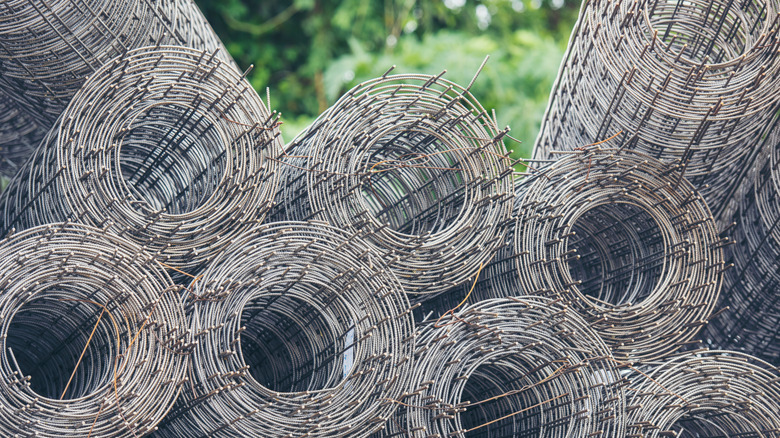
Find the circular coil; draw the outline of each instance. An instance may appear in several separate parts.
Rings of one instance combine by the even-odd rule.
[[[434,323],[430,321],[422,327],[416,341],[416,386],[404,398],[393,401],[399,406],[399,413],[389,423],[384,436],[431,437],[500,437],[539,436],[549,437],[624,436],[624,406],[623,382],[607,347],[595,331],[571,309],[560,303],[541,297],[520,296],[507,299],[486,300],[469,306]]]
[[[708,208],[696,191],[665,166],[650,157],[635,152],[596,148],[569,154],[525,182],[527,186],[520,204],[521,216],[514,234],[517,270],[524,293],[561,298],[584,316],[613,349],[616,357],[634,359],[659,358],[690,342],[712,314],[718,298],[724,266],[721,244]]]
[[[281,222],[265,225],[239,239],[209,266],[193,284],[188,306],[198,345],[193,355],[191,382],[165,427],[161,427],[161,436],[182,437],[208,436],[319,437],[366,437],[388,419],[394,407],[385,400],[399,398],[409,387],[408,379],[413,365],[414,325],[407,299],[399,282],[392,273],[361,239],[319,222]]]
[[[776,364],[780,362],[780,335],[777,330],[780,319],[780,296],[776,293],[780,282],[778,272],[778,261],[780,257],[780,227],[780,173],[777,169],[780,162],[780,130],[776,125],[745,184],[744,195],[740,197],[737,209],[732,217],[736,225],[733,229],[734,244],[728,247],[729,258],[736,267],[727,271],[725,278],[722,307],[728,306],[730,310],[708,327],[709,340],[718,347],[737,349]]]
[[[500,131],[467,90],[438,76],[418,75],[384,76],[358,85],[348,92],[293,141],[283,158],[283,183],[277,198],[278,207],[272,218],[301,220],[318,219],[342,228],[362,233],[368,243],[387,260],[408,293],[433,294],[445,291],[470,278],[501,245],[511,212],[512,186],[512,169],[501,140],[507,131]]]
[[[778,108],[779,99],[776,91],[780,85],[780,60],[777,56],[780,22],[776,2],[757,0],[734,2],[729,0],[707,1],[620,0],[584,2],[579,21],[574,30],[567,55],[562,65],[534,152],[534,158],[551,158],[556,150],[570,150],[617,135],[622,144],[665,162],[680,165],[685,177],[700,189],[712,206],[718,209],[738,181],[736,177],[755,151],[763,130]]]
[[[183,47],[164,46],[135,50],[105,66],[91,78],[73,100],[26,167],[12,182],[4,199],[5,227],[20,229],[47,222],[69,219],[101,227],[109,224],[113,231],[138,243],[177,270],[193,270],[209,260],[236,236],[263,219],[276,191],[276,162],[269,159],[279,153],[281,142],[275,114],[271,114],[249,84],[232,69],[208,53]]]
[[[0,392],[0,433],[4,436],[69,437],[118,437],[141,436],[153,430],[173,405],[186,374],[185,358],[191,343],[178,290],[162,267],[136,245],[98,229],[80,225],[62,223],[36,227],[0,240],[0,325],[3,343],[0,353]]]
[[[780,437],[780,387],[777,383],[780,378],[780,373],[768,364],[750,356],[729,351],[714,351],[705,353],[690,353],[651,367],[644,367],[631,375],[631,390],[627,391],[628,405],[638,407],[629,413],[627,434],[651,438],[671,436],[682,438],[727,436],[732,437]]]

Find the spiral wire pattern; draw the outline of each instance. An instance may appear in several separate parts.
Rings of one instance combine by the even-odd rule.
[[[141,436],[154,429],[174,403],[185,377],[187,352],[192,346],[178,289],[163,268],[137,245],[99,229],[74,224],[60,223],[36,227],[0,240],[0,328],[4,345],[0,354],[0,432],[3,436],[72,437],[118,437]]]
[[[595,331],[571,309],[557,301],[540,297],[521,296],[505,299],[486,300],[466,307],[451,316],[424,324],[416,341],[416,381],[419,386],[398,401],[399,413],[388,425],[386,436],[420,437],[547,437],[624,436],[624,403],[623,382],[607,347]]]
[[[270,112],[248,83],[231,68],[209,53],[182,47],[162,46],[135,50],[103,67],[84,85],[25,167],[10,184],[2,198],[5,229],[22,229],[44,223],[68,219],[101,227],[109,225],[113,231],[136,242],[168,264],[179,270],[193,270],[209,260],[235,237],[263,219],[272,202],[276,189],[276,162],[271,159],[282,149],[275,113]]]
[[[777,55],[780,20],[777,2],[760,0],[743,1],[721,0],[711,1],[597,0],[585,2],[560,71],[534,151],[534,158],[552,158],[557,150],[571,150],[619,134],[618,139],[628,147],[645,153],[670,165],[679,164],[683,170],[681,174],[691,181],[714,207],[720,207],[738,184],[741,171],[757,152],[761,134],[779,107],[780,59]]]
[[[663,363],[657,363],[636,371],[630,376],[631,390],[627,392],[629,415],[628,436],[641,436],[649,438],[672,436],[681,438],[700,437],[718,437],[775,438],[780,436],[780,372],[768,364],[751,356],[729,351],[713,351],[704,353],[689,353]]]
[[[561,298],[582,314],[613,349],[616,357],[634,359],[662,357],[691,341],[712,314],[720,291],[724,264],[721,246],[725,244],[718,237],[711,214],[698,193],[684,180],[675,187],[677,176],[674,170],[645,155],[627,150],[593,148],[572,153],[546,168],[538,176],[527,179],[515,235],[516,265],[523,293]]]
[[[188,302],[191,327],[199,341],[192,361],[191,384],[160,436],[185,437],[261,436],[266,437],[308,436],[312,437],[367,436],[386,421],[394,407],[387,399],[397,399],[407,390],[413,365],[414,323],[403,289],[394,275],[360,238],[320,222],[280,222],[265,225],[239,239],[209,266],[192,286]]]
[[[512,169],[501,139],[506,135],[465,88],[436,76],[420,75],[386,75],[357,86],[348,92],[291,143],[282,159],[284,173],[272,219],[302,220],[317,219],[348,230],[363,233],[367,241],[387,260],[408,293],[429,294],[440,293],[465,281],[501,246],[511,213],[512,187]]]

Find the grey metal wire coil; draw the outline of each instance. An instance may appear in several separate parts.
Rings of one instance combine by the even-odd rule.
[[[643,152],[667,163],[681,165],[686,176],[715,208],[719,208],[738,182],[740,171],[756,151],[761,134],[779,105],[780,59],[777,55],[780,24],[777,2],[756,0],[734,2],[730,0],[702,1],[621,0],[617,1],[596,0],[585,2],[560,71],[534,151],[534,158],[550,158],[555,150],[570,150],[621,133],[618,138],[627,147]]]
[[[387,399],[396,399],[407,390],[413,365],[414,325],[406,296],[393,273],[360,237],[318,222],[284,222],[267,224],[240,238],[211,264],[193,284],[187,303],[198,342],[193,358],[190,384],[158,436],[183,437],[263,436],[362,437],[383,425],[395,407]]]
[[[726,273],[721,307],[729,307],[728,311],[714,321],[708,329],[708,337],[713,346],[736,349],[758,357],[776,364],[780,364],[780,335],[777,328],[780,323],[780,296],[777,292],[780,282],[777,263],[780,258],[780,184],[780,124],[776,124],[744,187],[738,200],[738,207],[731,217],[735,224],[731,231],[734,244],[729,246],[727,254],[736,267]]]
[[[691,342],[713,312],[720,292],[724,264],[721,246],[727,243],[718,238],[710,212],[698,193],[684,179],[680,181],[676,172],[648,156],[631,151],[593,148],[571,153],[527,181],[515,234],[516,265],[523,293],[561,298],[584,316],[613,349],[616,357],[633,359],[659,358]]]
[[[560,302],[540,297],[521,296],[507,299],[488,300],[469,305],[453,315],[423,325],[416,341],[416,387],[395,402],[399,407],[399,414],[391,420],[382,436],[387,437],[550,437],[625,436],[623,382],[608,348],[589,324]]]
[[[386,75],[366,82],[350,90],[289,145],[286,156],[281,157],[284,173],[272,219],[302,220],[319,219],[351,231],[361,232],[369,244],[388,261],[408,293],[435,294],[456,286],[473,275],[501,245],[511,212],[512,169],[501,139],[505,135],[465,88],[436,76],[422,75]]]
[[[105,64],[133,49],[156,45],[179,45],[216,53],[217,57],[233,68],[238,69],[231,57],[192,0],[8,0],[0,8],[0,88],[13,100],[20,115],[3,114],[14,124],[35,130],[35,138],[40,140],[51,127],[87,78]],[[35,120],[35,125],[29,125],[28,120]]]
[[[182,47],[162,46],[135,50],[103,67],[84,85],[31,159],[3,194],[2,207],[4,229],[22,229],[43,223],[69,219],[101,227],[109,225],[111,230],[140,244],[164,262],[180,270],[191,270],[203,264],[224,248],[230,240],[263,219],[276,191],[276,162],[270,158],[279,154],[281,143],[275,115],[270,112],[248,83],[232,68],[206,52]]]
[[[178,290],[164,269],[138,246],[100,229],[75,224],[61,223],[45,225],[11,235],[0,241],[0,332],[3,342],[0,354],[0,435],[11,437],[118,437],[141,436],[152,430],[173,405],[186,374],[186,356],[192,340],[186,330],[186,320]]]
[[[651,438],[672,436],[681,438],[696,437],[717,437],[773,438],[780,437],[780,372],[768,364],[751,356],[729,351],[714,351],[703,353],[691,353],[635,371],[630,377],[631,385],[627,393],[629,414],[627,436],[640,436]]]

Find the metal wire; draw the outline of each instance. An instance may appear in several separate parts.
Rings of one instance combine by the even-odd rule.
[[[38,224],[69,219],[101,227],[110,226],[111,230],[140,244],[162,261],[180,270],[193,270],[218,254],[230,240],[263,219],[276,191],[276,162],[270,158],[279,154],[281,144],[276,115],[268,110],[249,84],[231,68],[206,52],[176,46],[161,46],[135,50],[103,67],[84,85],[22,171],[11,182],[2,198],[4,229],[24,229]]]
[[[0,356],[0,436],[68,437],[139,437],[151,431],[173,405],[185,377],[186,367],[185,357],[192,344],[178,291],[163,268],[138,246],[100,229],[74,224],[62,223],[41,226],[4,238],[0,243],[0,332],[4,343]]]
[[[237,66],[192,0],[126,0],[116,1],[94,0],[8,0],[0,5],[0,88],[14,101],[18,114],[5,113],[4,117],[16,125],[35,132],[33,138],[40,140],[51,127],[86,80],[105,64],[133,49],[155,45],[179,45],[213,53],[226,64],[237,70]],[[14,147],[13,143],[0,143],[5,149]]]
[[[256,436],[365,437],[385,423],[395,407],[386,400],[399,398],[408,389],[413,366],[414,324],[404,291],[392,272],[360,237],[319,222],[284,222],[265,225],[237,240],[193,282],[187,303],[198,342],[193,359],[190,384],[158,437],[195,437]]]
[[[757,0],[735,2],[731,0],[701,1],[620,0],[616,1],[597,0],[584,2],[553,92],[534,151],[534,158],[551,158],[554,150],[570,150],[618,134],[622,144],[670,164],[680,164],[683,175],[699,188],[713,208],[720,208],[739,180],[740,171],[756,151],[763,131],[778,108],[780,80],[780,59],[777,55],[780,24],[777,2]]]
[[[488,300],[468,306],[451,316],[424,324],[416,341],[415,388],[394,402],[400,406],[398,415],[389,422],[383,436],[424,437],[548,437],[625,436],[623,383],[607,347],[595,331],[571,309],[557,301],[539,297],[521,296],[516,298]]]
[[[726,272],[722,308],[728,307],[721,318],[716,318],[708,329],[708,339],[715,346],[734,349],[745,352],[776,364],[780,364],[780,335],[777,328],[780,323],[780,297],[777,292],[780,282],[777,265],[780,258],[780,196],[780,172],[777,167],[780,162],[780,125],[776,124],[771,134],[767,138],[766,145],[745,183],[732,216],[735,226],[729,230],[735,244],[729,247],[728,256],[736,267]]]
[[[780,437],[780,387],[777,383],[780,378],[780,372],[768,364],[748,355],[727,351],[713,351],[704,353],[690,353],[642,370],[637,370],[630,376],[631,388],[627,393],[629,409],[627,436],[640,436],[651,438],[672,436],[681,438],[698,437]]]
[[[512,170],[501,140],[505,135],[465,88],[436,76],[420,75],[386,75],[357,86],[348,92],[287,147],[288,154],[280,158],[284,162],[282,182],[273,219],[303,220],[318,219],[348,230],[364,233],[368,243],[388,261],[409,294],[437,294],[466,281],[501,245],[511,212]]]
[[[524,182],[526,191],[520,201],[520,214],[514,236],[515,257],[522,293],[560,298],[585,317],[612,348],[616,357],[631,360],[659,358],[691,342],[713,312],[721,286],[724,263],[721,247],[725,242],[718,238],[710,212],[698,193],[684,180],[680,181],[676,171],[645,155],[630,151],[593,148],[571,153]]]
[[[12,178],[37,147],[41,139],[41,132],[36,123],[21,110],[18,104],[12,100],[0,89],[0,177]]]

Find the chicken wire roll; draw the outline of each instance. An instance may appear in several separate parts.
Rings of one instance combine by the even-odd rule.
[[[698,192],[672,169],[645,155],[630,151],[594,148],[569,154],[530,179],[520,206],[521,215],[515,233],[515,249],[518,273],[523,291],[528,294],[561,298],[593,325],[618,358],[636,360],[660,358],[691,342],[712,314],[718,300],[724,266],[721,247],[726,243],[718,237],[710,211]]]
[[[99,229],[75,224],[60,223],[40,226],[7,237],[0,241],[0,329],[3,340],[0,364],[0,436],[71,437],[117,437],[142,436],[153,430],[174,404],[186,375],[186,356],[192,345],[178,289],[163,268],[137,245]]]
[[[420,75],[386,75],[363,83],[349,91],[288,146],[283,168],[284,175],[273,218],[301,220],[316,219],[362,234],[370,245],[387,260],[409,294],[440,294],[465,281],[501,246],[511,213],[512,191],[512,168],[501,139],[508,131],[500,131],[467,89],[436,76]]]
[[[627,392],[629,412],[627,436],[697,438],[731,437],[762,438],[780,438],[780,372],[768,364],[751,356],[731,351],[712,351],[704,353],[689,353],[662,363],[649,364],[630,376],[632,390]]]
[[[761,0],[739,1],[639,0],[585,1],[556,82],[534,151],[534,158],[551,158],[555,150],[570,150],[619,134],[618,139],[629,147],[669,163],[681,163],[683,173],[704,195],[714,208],[718,208],[739,181],[740,171],[757,151],[762,132],[778,107],[777,89],[780,84],[780,59],[776,56],[780,26],[777,2]]]
[[[209,260],[235,237],[263,220],[272,202],[277,187],[276,162],[270,158],[279,154],[281,144],[276,115],[271,113],[245,79],[212,54],[183,47],[161,46],[135,50],[105,66],[93,76],[73,99],[56,126],[24,171],[12,183],[4,202],[17,208],[5,208],[5,227],[21,229],[39,224],[40,216],[58,220],[71,219],[101,227],[107,225],[115,232],[143,246],[161,260],[179,270],[191,271]]]
[[[399,406],[399,413],[387,425],[382,437],[492,437],[552,437],[624,436],[624,383],[607,346],[590,326],[571,309],[557,301],[541,297],[520,296],[504,299],[492,299],[469,305],[455,313],[422,326],[416,342],[416,388],[394,403]]]
[[[393,405],[386,400],[399,398],[409,387],[413,367],[414,325],[406,295],[392,272],[360,237],[319,222],[282,222],[265,225],[241,238],[216,259],[192,285],[191,299],[187,302],[198,344],[193,356],[191,382],[159,436],[168,437],[282,437],[299,436],[322,437],[365,437],[380,427],[393,412]]]

